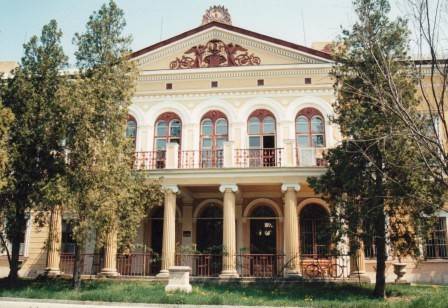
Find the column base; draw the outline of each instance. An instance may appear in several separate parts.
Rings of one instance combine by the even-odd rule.
[[[45,276],[50,277],[57,277],[61,275],[61,272],[59,268],[46,268],[45,271]]]
[[[224,272],[223,270],[219,276],[220,279],[230,279],[239,278],[239,275],[237,271],[235,270],[225,270]]]
[[[371,281],[370,277],[367,276],[365,272],[352,272],[354,273],[350,273],[349,278],[355,280],[359,281],[363,283],[371,283]]]
[[[302,278],[302,277],[299,271],[297,270],[292,269],[288,269],[287,271],[286,269],[285,276],[287,278]]]
[[[163,269],[155,276],[158,278],[169,278],[169,270]]]
[[[101,272],[97,275],[100,277],[111,278],[115,277],[120,276],[116,269],[109,268],[105,268],[101,270]]]

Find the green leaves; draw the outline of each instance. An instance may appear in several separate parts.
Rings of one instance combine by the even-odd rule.
[[[133,162],[132,158],[133,146],[131,141],[126,138],[125,133],[127,114],[135,84],[136,70],[132,63],[127,58],[129,50],[130,37],[123,34],[125,23],[123,11],[112,1],[90,16],[84,33],[76,34],[74,41],[78,48],[75,54],[80,72],[79,77],[73,80],[72,89],[69,94],[72,100],[67,138],[67,146],[69,150],[68,179],[71,200],[69,210],[72,214],[75,236],[80,247],[84,244],[90,232],[95,231],[97,236],[97,245],[101,247],[107,233],[114,228],[118,228],[118,236],[122,246],[130,246],[135,236],[137,227],[152,205],[161,203],[162,195],[159,184],[149,182],[132,171]]]

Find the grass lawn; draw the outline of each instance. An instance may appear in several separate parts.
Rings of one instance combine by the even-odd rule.
[[[378,300],[370,297],[372,286],[364,286],[337,284],[307,284],[283,285],[272,283],[257,283],[248,285],[207,283],[193,285],[193,294],[164,294],[164,284],[146,281],[99,280],[91,281],[84,281],[80,292],[72,291],[68,280],[59,279],[55,280],[22,280],[12,287],[7,280],[0,280],[0,297],[21,297],[32,298],[127,302],[150,303],[193,304],[263,305],[284,306],[353,307],[448,307],[448,286],[388,286],[388,300]]]

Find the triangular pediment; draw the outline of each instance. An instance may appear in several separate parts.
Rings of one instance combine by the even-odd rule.
[[[331,56],[323,52],[270,37],[232,26],[214,22],[194,29],[136,52],[132,55],[140,70],[190,69],[195,68],[239,66],[274,65],[297,64],[322,64],[331,62]]]

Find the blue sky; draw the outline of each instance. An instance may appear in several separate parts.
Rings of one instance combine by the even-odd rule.
[[[352,7],[352,0],[196,0],[117,0],[118,5],[124,10],[127,23],[126,31],[134,37],[132,48],[136,50],[147,46],[193,28],[200,24],[204,12],[210,5],[221,4],[228,8],[234,25],[254,31],[308,46],[314,41],[329,41],[339,34],[341,25],[348,28],[355,20]],[[39,33],[43,25],[51,19],[56,19],[64,34],[63,45],[65,51],[73,63],[73,53],[75,48],[72,43],[73,33],[82,32],[89,15],[100,7],[106,0],[0,0],[0,61],[10,60],[19,61],[22,55],[22,44],[35,34]],[[393,15],[399,14],[399,9],[393,7]]]

